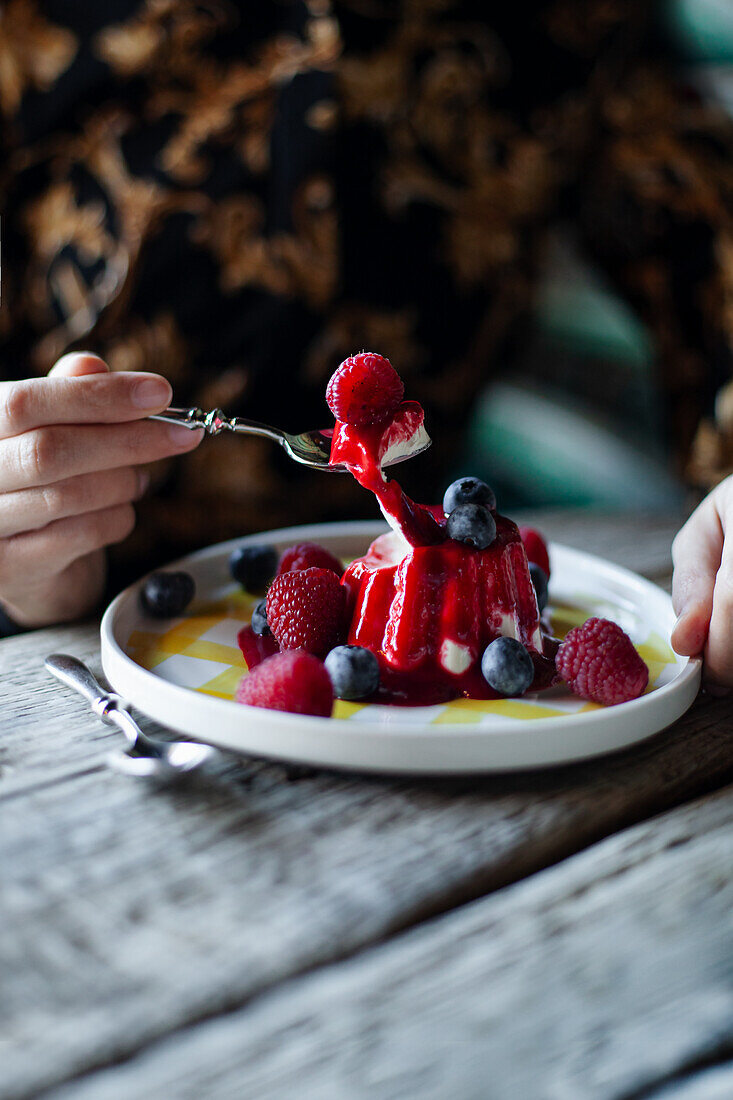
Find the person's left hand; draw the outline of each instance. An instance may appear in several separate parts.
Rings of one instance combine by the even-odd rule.
[[[706,497],[677,534],[672,547],[674,570],[672,596],[675,611],[679,617],[672,634],[671,642],[675,651],[683,656],[703,656],[705,685],[714,693],[721,694],[733,687],[733,476],[723,481]]]

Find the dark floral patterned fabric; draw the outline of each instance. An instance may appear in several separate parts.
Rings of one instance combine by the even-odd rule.
[[[345,355],[366,346],[389,356],[427,412],[436,445],[404,473],[409,487],[427,498],[440,494],[443,472],[476,394],[522,338],[547,227],[557,217],[575,220],[584,243],[650,325],[658,339],[660,392],[682,461],[698,436],[691,467],[699,483],[710,483],[733,464],[725,424],[713,421],[715,395],[731,376],[733,341],[733,142],[730,125],[685,88],[654,33],[654,5],[643,0],[550,0],[499,5],[441,0],[117,0],[93,4],[8,0],[0,9],[1,202],[3,246],[0,370],[5,378],[44,373],[65,350],[93,349],[116,370],[155,370],[170,378],[178,405],[217,406],[296,430],[328,422],[322,394],[329,375]],[[139,507],[139,529],[120,552],[136,568],[194,546],[277,524],[364,514],[370,505],[348,478],[302,472],[265,442],[221,436],[155,473],[156,491]]]

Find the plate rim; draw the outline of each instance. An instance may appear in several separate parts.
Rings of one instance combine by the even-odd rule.
[[[328,740],[345,736],[353,748],[367,739],[380,747],[400,743],[414,748],[419,740],[434,746],[448,738],[455,749],[510,743],[521,750],[541,733],[554,734],[571,719],[573,732],[568,737],[569,743],[586,730],[589,740],[580,750],[539,759],[537,763],[490,763],[468,766],[412,762],[406,767],[397,759],[389,764],[341,763],[327,750],[326,758],[304,746],[304,752],[296,757],[273,749],[236,747],[226,738],[186,731],[197,740],[206,741],[232,751],[319,763],[353,770],[442,774],[470,771],[520,770],[564,764],[604,754],[635,744],[666,728],[686,710],[697,694],[701,672],[700,658],[688,658],[671,681],[651,693],[620,705],[586,713],[526,719],[507,728],[456,723],[382,722],[308,716],[245,706],[166,681],[140,666],[124,650],[114,634],[121,613],[136,596],[152,569],[118,594],[105,610],[100,626],[103,671],[115,689],[127,697],[133,706],[164,725],[172,725],[165,712],[177,709],[193,696],[203,701],[214,723],[217,714],[231,716],[232,706],[244,712],[242,726],[253,720],[265,731],[280,728],[285,724],[323,741],[325,727]],[[389,529],[382,520],[355,521],[292,526],[227,540],[183,556],[160,568],[181,568],[184,564],[227,555],[236,547],[265,540],[277,543],[334,538],[358,537],[369,541]],[[625,567],[561,543],[550,543],[550,553],[561,553],[647,593],[671,603],[670,596],[660,586]],[[602,734],[606,727],[618,725],[619,706],[635,730],[632,737],[616,739],[611,747],[598,745],[590,733]],[[140,680],[143,694],[155,685],[153,705],[139,702],[136,681]],[[666,708],[675,714],[661,724],[648,721],[652,712]]]

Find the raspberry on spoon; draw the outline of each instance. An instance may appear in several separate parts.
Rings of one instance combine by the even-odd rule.
[[[328,382],[326,401],[334,416],[338,421],[356,426],[368,426],[387,419],[396,411],[404,395],[404,385],[388,359],[373,352],[363,352],[345,359]]]

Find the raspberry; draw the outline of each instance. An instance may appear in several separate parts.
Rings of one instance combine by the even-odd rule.
[[[330,678],[322,662],[312,655],[300,649],[276,654],[268,658],[243,677],[236,692],[236,701],[247,705],[316,716],[331,717],[334,696]]]
[[[304,542],[288,548],[281,556],[277,570],[277,575],[313,567],[331,570],[340,578],[344,571],[343,564],[325,548],[314,542]]]
[[[538,565],[549,580],[550,574],[550,567],[548,550],[545,541],[538,531],[530,527],[520,526],[519,531],[529,562]]]
[[[389,361],[380,355],[369,352],[362,352],[344,360],[328,382],[326,400],[336,420],[355,426],[368,426],[387,419],[394,413],[402,400],[404,392],[404,385]]]
[[[570,631],[559,647],[556,658],[556,669],[575,693],[581,697],[605,705],[611,705],[635,699],[643,693],[648,683],[648,669],[627,634],[613,621],[593,617]]]
[[[282,650],[304,649],[321,657],[340,642],[344,630],[346,592],[333,572],[328,569],[310,567],[306,569],[284,573],[274,579],[269,589],[266,604],[267,622]]]

